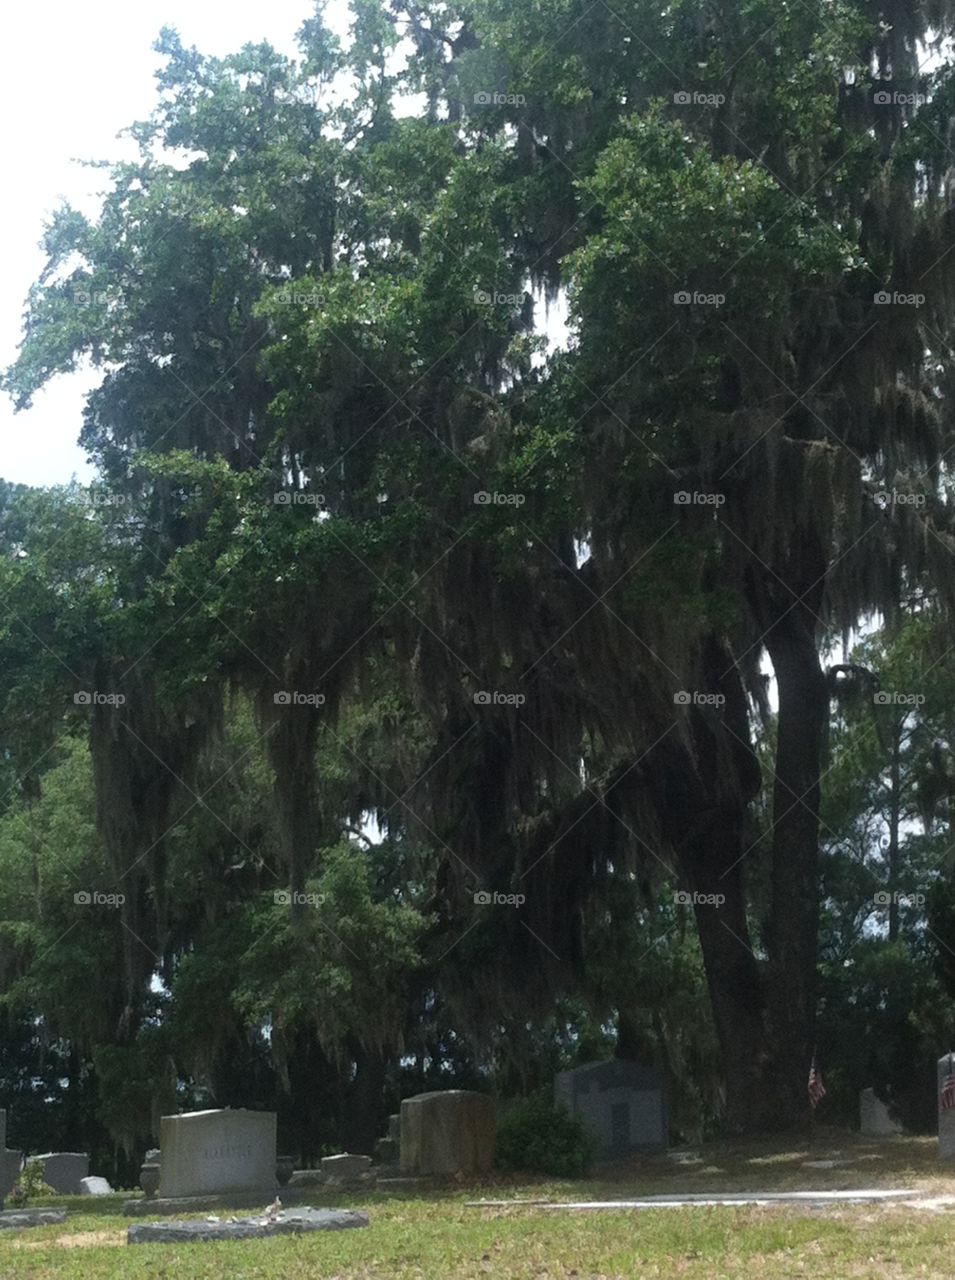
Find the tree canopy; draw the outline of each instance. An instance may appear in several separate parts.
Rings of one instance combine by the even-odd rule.
[[[855,1089],[872,1083],[923,1124],[903,1063],[951,1033],[955,912],[950,873],[952,556],[950,358],[955,308],[951,158],[953,6],[841,0],[830,5],[470,0],[355,0],[350,40],[340,45],[317,10],[301,26],[297,61],[261,44],[211,59],[164,30],[154,114],[132,127],[140,159],[109,167],[98,218],[63,206],[45,229],[46,268],[27,299],[23,346],[4,383],[21,407],[51,378],[90,361],[103,375],[87,401],[81,437],[99,471],[90,489],[0,492],[3,814],[0,818],[2,1010],[23,1042],[58,1046],[97,1096],[98,1137],[142,1149],[169,1098],[308,1100],[301,1142],[369,1144],[403,1086],[441,1078],[524,1092],[586,1055],[654,1056],[665,1065],[681,1132],[791,1125],[805,1113],[805,1076],[817,1045],[833,1059],[833,1105],[850,1114]],[[327,1118],[329,1098],[351,1099],[348,1134]],[[838,1035],[847,1017],[860,1028],[854,1047]],[[553,340],[562,308],[570,338]]]

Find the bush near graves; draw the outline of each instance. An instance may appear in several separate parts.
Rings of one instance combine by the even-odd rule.
[[[580,1119],[555,1103],[548,1093],[542,1092],[514,1101],[504,1109],[498,1124],[496,1155],[496,1165],[503,1170],[543,1173],[561,1177],[575,1177],[583,1175],[591,1164],[595,1149],[594,1140]]]
[[[44,1178],[44,1167],[42,1162],[36,1159],[28,1159],[8,1197],[11,1207],[26,1204],[33,1200],[46,1199],[57,1194]]]

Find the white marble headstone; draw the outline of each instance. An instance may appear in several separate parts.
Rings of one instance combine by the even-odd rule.
[[[878,1097],[872,1087],[860,1091],[859,1099],[860,1117],[860,1131],[863,1135],[876,1136],[890,1136],[902,1133],[902,1126],[892,1118],[886,1105]]]

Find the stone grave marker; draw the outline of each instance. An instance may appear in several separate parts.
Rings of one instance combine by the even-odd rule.
[[[0,1108],[0,1208],[19,1177],[22,1164],[22,1153],[18,1151],[10,1151],[6,1149],[6,1111]]]
[[[955,1107],[942,1109],[942,1093],[946,1078],[955,1065],[955,1055],[948,1053],[938,1060],[937,1069],[937,1091],[939,1160],[955,1160]]]
[[[902,1133],[902,1126],[891,1117],[887,1106],[876,1094],[873,1088],[867,1088],[860,1091],[859,1099],[860,1117],[860,1131],[863,1135],[874,1136],[894,1136]]]
[[[596,1139],[598,1158],[620,1157],[630,1153],[665,1150],[667,1143],[667,1124],[662,1074],[657,1069],[630,1061],[616,1060],[589,1064],[557,1074],[554,1084],[555,1101],[564,1104],[571,1113],[580,1116]]]
[[[81,1194],[81,1180],[89,1175],[89,1156],[85,1153],[76,1153],[59,1152],[39,1154],[28,1158],[42,1164],[44,1181],[58,1194],[73,1195]]]
[[[401,1104],[400,1166],[402,1174],[417,1176],[488,1173],[492,1168],[496,1138],[496,1113],[494,1099],[473,1091],[451,1090],[425,1093],[404,1099]]]
[[[370,1156],[345,1153],[321,1158],[321,1172],[328,1179],[344,1181],[356,1181],[368,1176],[372,1163]]]
[[[400,1114],[393,1114],[388,1117],[388,1132],[386,1136],[377,1140],[375,1147],[375,1156],[378,1162],[382,1174],[400,1170]]]
[[[99,1176],[89,1176],[81,1179],[79,1186],[79,1194],[94,1196],[109,1195],[113,1193],[113,1189],[107,1179]]]
[[[276,1189],[276,1114],[272,1112],[224,1109],[203,1111],[162,1117],[160,1133],[160,1197],[175,1198],[233,1192],[261,1192],[272,1196]]]

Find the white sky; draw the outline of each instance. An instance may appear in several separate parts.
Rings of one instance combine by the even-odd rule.
[[[203,52],[221,56],[263,38],[290,56],[296,54],[294,32],[312,12],[311,0],[125,0],[91,0],[80,6],[73,0],[26,0],[9,8],[4,22],[5,58],[0,83],[0,120],[4,120],[3,149],[9,184],[0,211],[0,367],[7,368],[16,353],[26,292],[44,265],[38,245],[45,219],[63,198],[91,214],[96,208],[95,193],[105,185],[106,174],[81,167],[75,160],[133,158],[132,144],[115,136],[129,124],[148,115],[155,101],[154,74],[161,62],[151,47],[163,24],[176,27],[186,45],[194,44]],[[36,397],[33,409],[15,415],[8,397],[0,394],[0,477],[28,484],[67,483],[73,474],[85,481],[92,474],[77,443],[84,393],[99,380],[92,370],[56,379]],[[330,0],[325,19],[342,35],[348,24],[346,0]]]

